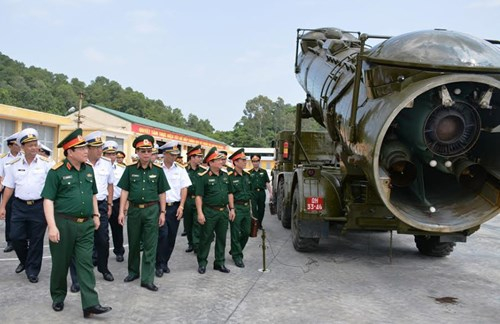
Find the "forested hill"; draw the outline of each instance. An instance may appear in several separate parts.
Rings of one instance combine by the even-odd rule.
[[[275,102],[264,96],[258,96],[247,101],[246,107],[242,107],[242,117],[232,131],[215,131],[209,120],[199,118],[191,113],[186,118],[180,108],[173,108],[165,104],[160,100],[155,100],[145,97],[143,93],[136,91],[129,87],[124,89],[118,82],[99,76],[88,85],[76,78],[69,80],[66,75],[53,73],[45,69],[31,66],[27,67],[22,63],[14,60],[0,53],[0,103],[61,115],[65,115],[68,109],[73,106],[77,108],[80,93],[84,93],[83,106],[90,104],[96,104],[134,115],[181,128],[188,129],[238,147],[267,147],[278,132],[285,129],[293,129],[294,119],[294,106],[285,103],[280,97]],[[307,120],[302,129],[319,129],[319,125]]]

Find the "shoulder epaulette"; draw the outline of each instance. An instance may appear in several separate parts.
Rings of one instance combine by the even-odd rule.
[[[21,160],[21,157],[18,157],[12,160],[5,164],[10,165],[11,165]]]
[[[101,156],[101,160],[102,159],[106,161],[111,162],[111,160],[107,157]]]
[[[125,168],[127,165],[123,163],[116,163],[117,166]]]
[[[234,172],[233,171],[229,171],[228,174],[228,175],[232,175]]]
[[[206,174],[209,170],[208,169],[206,170],[202,171],[204,172],[198,173],[199,176],[202,176]]]
[[[155,161],[153,164],[155,166],[161,168],[163,168],[163,166]]]
[[[54,165],[54,166],[50,169],[55,170],[64,165],[63,161],[60,161]]]
[[[244,169],[244,171],[250,174],[253,169],[248,169],[250,170]]]
[[[130,166],[137,165],[138,161],[134,162],[133,162],[127,165],[128,166]]]
[[[85,162],[85,163],[90,166],[93,167],[92,163],[88,161]]]
[[[39,156],[39,158],[43,161],[48,162],[52,161],[48,158],[43,156]]]
[[[227,174],[229,172],[227,170],[223,169],[221,169],[221,171]]]
[[[182,164],[177,162],[174,162],[178,167],[184,168],[186,167]]]
[[[208,170],[209,168],[202,165],[197,166],[203,170]]]
[[[250,172],[246,170],[243,170],[243,172],[250,175]]]
[[[0,155],[0,159],[5,157],[6,155],[7,157],[7,153],[1,153]]]

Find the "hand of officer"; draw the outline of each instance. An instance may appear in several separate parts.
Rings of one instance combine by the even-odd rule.
[[[201,214],[198,214],[198,223],[202,225],[204,225],[206,221],[205,217],[203,213],[199,213]]]
[[[124,213],[120,212],[118,218],[118,223],[123,226],[124,226],[124,221],[125,217]]]
[[[108,205],[108,208],[107,215],[109,219],[112,213],[112,206]]]
[[[184,208],[180,206],[179,207],[177,210],[176,215],[176,219],[179,220],[183,217],[183,212]]]
[[[5,219],[6,211],[6,209],[4,208],[0,208],[0,219],[3,220]]]
[[[162,227],[165,223],[165,214],[163,211],[161,214],[160,212],[159,221],[159,227]]]
[[[229,214],[229,219],[232,223],[234,221],[236,216],[235,211],[234,209],[230,209]]]
[[[54,243],[58,243],[60,240],[60,234],[58,229],[57,226],[53,226],[55,227],[49,227],[48,230],[48,236],[50,241]]]
[[[99,228],[100,224],[100,218],[98,217],[93,217],[93,218],[95,229],[96,231]]]

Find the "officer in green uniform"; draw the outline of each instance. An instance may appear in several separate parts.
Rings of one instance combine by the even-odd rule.
[[[234,171],[228,172],[229,178],[230,188],[233,194],[234,199],[235,213],[236,215],[234,221],[230,223],[231,233],[231,248],[230,252],[236,266],[242,268],[245,266],[243,262],[243,250],[249,238],[251,225],[251,207],[250,200],[252,196],[252,186],[249,173],[244,170],[246,163],[246,156],[243,149],[239,149],[229,157],[234,166]]]
[[[97,191],[93,168],[85,163],[88,158],[88,149],[87,144],[83,138],[81,129],[76,129],[58,144],[58,148],[63,147],[65,159],[52,167],[49,171],[41,195],[44,199],[44,211],[48,227],[49,244],[52,258],[52,268],[50,282],[50,291],[53,302],[52,307],[55,311],[62,311],[64,307],[64,302],[67,292],[67,277],[68,269],[72,256],[75,257],[78,280],[81,288],[81,300],[84,317],[89,317],[93,314],[100,314],[110,311],[112,307],[104,307],[100,305],[97,293],[95,289],[95,278],[93,270],[92,257],[94,242],[94,231],[100,226],[96,195]]]
[[[196,182],[196,205],[198,216],[198,221],[201,225],[199,249],[197,254],[198,270],[199,274],[204,274],[206,271],[207,260],[211,244],[215,234],[215,254],[214,269],[227,274],[231,271],[225,267],[224,261],[227,227],[228,229],[228,207],[229,209],[229,220],[233,222],[235,215],[233,197],[229,187],[229,178],[226,172],[221,171],[222,165],[222,156],[217,152],[216,147],[212,147],[204,158],[204,163],[208,163],[209,169],[199,174],[199,178]]]
[[[227,158],[228,154],[227,151],[225,151],[221,150],[220,152],[219,150],[219,154],[223,156],[222,159],[222,170],[228,173],[234,171],[234,168],[228,163],[227,162]]]
[[[259,222],[259,228],[262,229],[262,224],[264,216],[265,210],[265,205],[266,195],[265,190],[267,187],[269,194],[269,198],[272,199],[272,191],[269,178],[266,170],[259,167],[261,158],[260,154],[253,154],[251,157],[252,167],[253,167],[250,171],[253,189],[252,207],[254,216]]]
[[[125,206],[129,201],[127,229],[129,244],[128,275],[123,281],[129,282],[141,277],[141,286],[152,291],[157,291],[158,287],[153,283],[154,277],[158,238],[158,228],[165,224],[165,210],[160,210],[160,206],[166,206],[166,191],[170,189],[169,185],[162,168],[151,161],[151,157],[155,139],[149,135],[141,135],[134,140],[133,145],[140,159],[135,163],[127,166],[118,184],[122,190],[120,200],[120,210],[118,220],[123,227],[125,218]],[[140,243],[142,239],[143,245],[142,268],[140,272]]]
[[[188,151],[187,154],[188,163],[186,169],[191,180],[192,184],[188,189],[187,199],[184,208],[184,229],[187,233],[188,245],[186,252],[191,252],[194,250],[197,254],[199,243],[199,239],[200,225],[197,221],[197,217],[195,199],[195,194],[196,182],[198,178],[198,174],[201,171],[206,171],[200,165],[202,161],[203,155],[199,144]]]

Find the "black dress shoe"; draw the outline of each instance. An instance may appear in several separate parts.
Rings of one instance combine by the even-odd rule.
[[[83,309],[83,314],[84,318],[88,318],[92,316],[91,315],[95,314],[100,314],[105,313],[113,309],[111,307],[103,306],[99,305],[101,304],[97,304],[97,305]]]
[[[199,266],[198,269],[198,273],[203,274],[206,272],[206,267],[204,266]]]
[[[20,263],[15,270],[15,273],[20,273],[25,270],[25,265],[21,263]]]
[[[70,290],[72,293],[76,293],[80,291],[80,287],[79,283],[73,283],[70,288]]]
[[[114,277],[113,276],[110,272],[105,272],[107,273],[103,273],[103,276],[104,280],[109,281],[114,281]]]
[[[8,243],[6,247],[5,247],[3,251],[5,252],[3,253],[7,253],[10,252],[14,250],[13,245],[10,243]]]
[[[141,287],[143,287],[151,291],[158,291],[158,287],[153,283],[141,283]]]
[[[163,272],[166,273],[170,273],[170,270],[168,266],[164,266],[163,268]]]
[[[119,262],[123,262],[124,260],[124,259],[123,255],[116,255],[116,261]]]
[[[137,275],[129,274],[124,280],[124,282],[130,282],[135,280],[139,278],[139,275]]]
[[[38,277],[35,275],[28,275],[28,280],[32,283],[37,283],[38,281]]]
[[[187,234],[186,230],[185,232],[184,230],[181,234],[181,236],[186,236]]]
[[[193,251],[194,250],[193,246],[189,245],[187,249],[186,248],[185,252],[189,253]]]
[[[229,273],[230,271],[229,269],[224,266],[226,265],[223,265],[219,266],[214,266],[214,270],[217,270],[224,273]]]
[[[236,266],[240,268],[244,268],[245,266],[242,260],[235,260],[234,262]]]
[[[52,305],[53,310],[57,312],[62,311],[64,308],[64,302],[53,302]]]
[[[155,272],[155,275],[160,278],[161,277],[163,276],[163,269],[161,268],[157,268]]]

